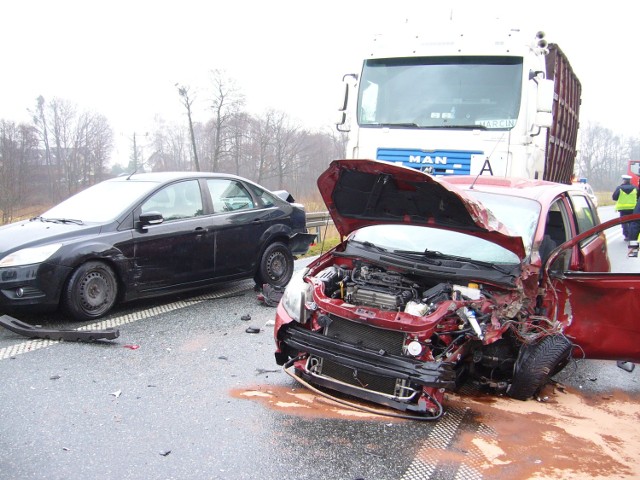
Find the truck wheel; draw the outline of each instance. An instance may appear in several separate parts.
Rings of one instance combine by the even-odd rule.
[[[95,319],[105,315],[115,304],[118,291],[118,285],[113,269],[106,264],[98,261],[91,261],[78,266],[71,276],[63,292],[63,305],[66,311],[76,319],[81,321]]]
[[[283,287],[287,285],[292,276],[293,272],[294,261],[293,256],[287,245],[280,242],[275,242],[266,247],[261,258],[255,280],[259,287],[266,283],[270,284],[277,287]]]
[[[521,400],[525,400],[534,396],[547,383],[548,379],[560,371],[568,362],[573,346],[571,342],[563,335],[554,335],[545,337],[537,343],[522,345],[514,369],[513,380],[506,393],[510,397]]]

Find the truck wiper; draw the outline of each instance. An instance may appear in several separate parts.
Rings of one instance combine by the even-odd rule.
[[[421,127],[421,126],[415,123],[374,123],[370,124],[373,125],[383,127]]]
[[[441,129],[452,129],[475,130],[487,130],[487,127],[484,125],[441,125],[437,126],[432,126],[428,128]]]

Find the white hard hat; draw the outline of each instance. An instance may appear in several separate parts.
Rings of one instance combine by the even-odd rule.
[[[623,180],[631,180],[632,177],[629,175],[625,175],[627,174],[621,176]]]

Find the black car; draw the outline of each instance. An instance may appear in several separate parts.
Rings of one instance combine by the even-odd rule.
[[[104,181],[78,193],[37,217],[0,227],[0,311],[14,311],[25,307],[32,310],[52,310],[61,306],[77,320],[87,320],[103,316],[118,302],[195,289],[215,283],[253,277],[257,284],[287,285],[293,271],[293,256],[305,254],[316,235],[306,233],[304,208],[285,192],[272,192],[244,178],[227,174],[173,172],[132,174]]]

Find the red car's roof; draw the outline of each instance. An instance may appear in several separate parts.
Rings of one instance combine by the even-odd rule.
[[[446,177],[440,177],[446,182],[464,190],[469,189],[473,184],[473,188],[485,192],[489,192],[510,195],[532,199],[537,201],[543,205],[549,205],[560,194],[567,191],[583,192],[581,189],[573,185],[562,184],[539,180],[534,180],[519,178],[511,178],[487,176],[448,176]]]

